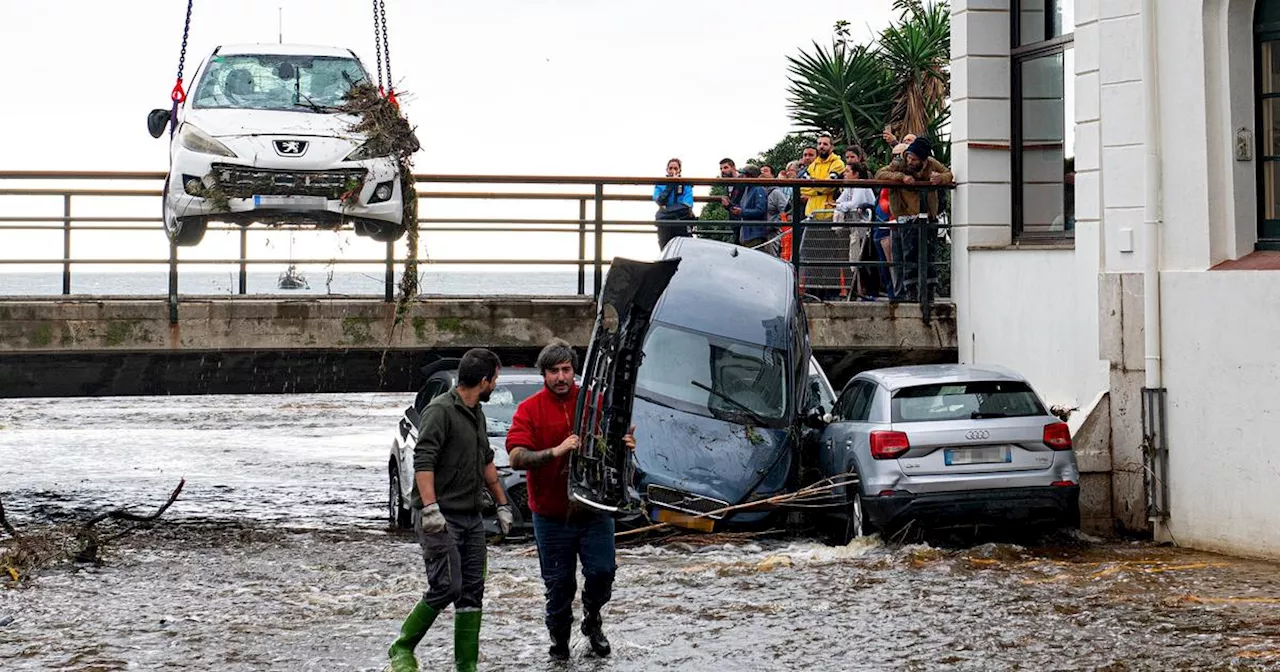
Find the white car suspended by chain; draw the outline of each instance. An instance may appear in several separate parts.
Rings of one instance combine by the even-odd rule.
[[[149,131],[157,138],[171,127],[170,172],[164,187],[164,226],[171,240],[180,247],[199,244],[210,221],[232,222],[245,227],[254,222],[269,224],[309,224],[331,228],[351,221],[357,233],[381,241],[397,240],[405,231],[398,162],[391,156],[372,156],[364,138],[350,130],[358,118],[337,111],[350,87],[370,79],[355,53],[341,48],[274,44],[219,46],[197,69],[190,95],[178,103],[176,121],[169,110],[153,109],[148,118]]]

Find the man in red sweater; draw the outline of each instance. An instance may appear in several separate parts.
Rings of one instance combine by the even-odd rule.
[[[616,568],[613,519],[605,513],[570,503],[568,495],[568,455],[579,448],[579,437],[573,434],[573,421],[579,389],[574,380],[577,358],[569,344],[558,340],[543,348],[536,362],[544,377],[544,389],[519,404],[505,442],[512,468],[527,470],[528,493],[546,598],[545,620],[552,642],[549,653],[553,659],[567,660],[573,615],[572,605],[576,590],[576,563],[581,560],[584,583],[582,595],[583,611],[582,631],[597,656],[608,656],[612,649],[602,630],[601,610],[610,598]],[[631,433],[623,441],[633,451],[636,444]]]

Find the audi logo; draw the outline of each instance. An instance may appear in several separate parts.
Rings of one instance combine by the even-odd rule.
[[[990,438],[990,431],[986,430],[972,430],[965,434],[966,439],[973,440],[982,440]]]

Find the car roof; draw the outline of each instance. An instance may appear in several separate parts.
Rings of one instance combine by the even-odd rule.
[[[751,343],[782,349],[788,348],[790,323],[798,299],[794,273],[789,263],[771,255],[736,245],[705,239],[682,237],[673,240],[664,250],[663,258],[681,258],[680,266],[655,309],[653,319],[671,325]]]
[[[532,369],[509,369],[500,369],[498,382],[500,386],[504,384],[542,384],[544,381],[542,374]],[[457,369],[448,369],[435,372],[428,379],[442,377],[451,379],[456,376]]]
[[[220,55],[258,55],[262,54],[275,55],[304,56],[324,56],[350,58],[354,55],[349,49],[331,46],[292,44],[258,43],[221,45],[216,52]]]
[[[891,391],[918,386],[965,382],[992,381],[1007,381],[1026,382],[1025,378],[1006,368],[994,365],[956,364],[936,364],[928,365],[893,367],[865,371],[857,375],[855,379],[870,379]]]

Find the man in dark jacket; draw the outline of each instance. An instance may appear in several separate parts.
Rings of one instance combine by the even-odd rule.
[[[581,438],[573,434],[573,419],[580,388],[575,384],[576,356],[569,344],[557,340],[544,348],[536,361],[544,377],[544,388],[521,403],[514,414],[506,443],[512,468],[527,470],[528,491],[542,576],[545,586],[545,622],[551,637],[550,657],[567,661],[573,616],[572,607],[576,591],[576,564],[581,561],[584,583],[582,593],[583,619],[581,629],[597,656],[608,656],[612,649],[602,630],[602,609],[611,597],[616,568],[613,519],[605,513],[570,503],[568,475],[569,454],[579,449]],[[629,432],[623,443],[634,451],[634,437]]]
[[[454,650],[457,671],[475,671],[477,663],[486,560],[486,541],[482,516],[482,489],[487,487],[498,506],[499,525],[504,534],[510,530],[514,515],[498,479],[481,403],[488,401],[498,379],[500,361],[492,351],[474,348],[463,355],[458,368],[456,387],[432,400],[423,411],[420,431],[414,452],[413,517],[428,576],[429,588],[404,622],[399,635],[388,651],[392,672],[416,672],[419,668],[413,651],[443,609],[452,603],[455,608]]]
[[[751,185],[745,188],[745,192],[739,203],[730,208],[730,219],[745,222],[739,232],[739,242],[743,247],[758,248],[776,256],[776,245],[768,244],[772,230],[767,223],[768,195],[764,187]],[[742,177],[757,179],[762,175],[760,169],[753,165],[747,165],[741,173]]]
[[[876,173],[877,180],[898,182],[909,188],[894,188],[889,193],[892,213],[899,223],[896,234],[901,238],[902,255],[898,258],[905,262],[902,273],[903,295],[896,297],[911,302],[921,300],[923,292],[937,285],[937,268],[932,262],[932,251],[936,238],[931,227],[924,232],[924,249],[919,248],[920,227],[936,223],[941,209],[940,190],[926,188],[953,184],[953,175],[949,168],[933,157],[931,144],[927,138],[920,137],[913,140],[903,153],[902,159],[896,159]],[[918,259],[922,254],[928,261],[927,278],[922,281],[919,277]]]

